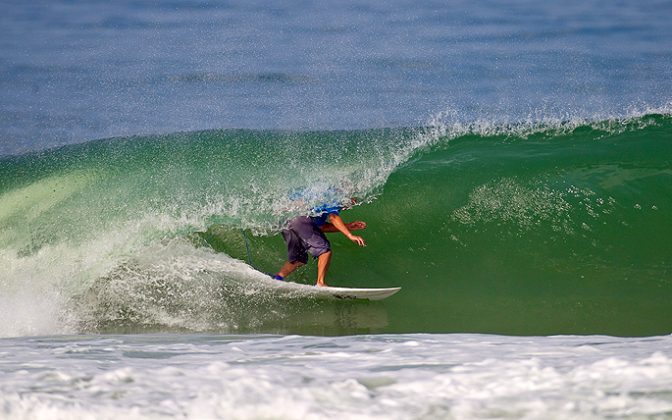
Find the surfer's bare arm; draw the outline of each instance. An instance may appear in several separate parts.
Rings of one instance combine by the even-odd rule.
[[[366,222],[362,221],[353,221],[355,222],[346,223],[345,225],[349,231],[364,230],[367,226]],[[329,223],[325,223],[321,228],[323,232],[327,233],[340,232],[333,224]]]
[[[350,231],[348,227],[343,221],[341,217],[335,214],[331,214],[328,220],[331,225],[338,231],[344,234],[346,237],[360,246],[366,246],[364,239],[357,235],[353,235]]]

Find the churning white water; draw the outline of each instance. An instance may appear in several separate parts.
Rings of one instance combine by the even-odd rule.
[[[354,418],[402,419],[422,418],[661,418],[672,415],[672,337],[618,338],[601,336],[513,337],[486,335],[374,335],[331,337],[223,335],[148,334],[137,335],[79,336],[8,338],[0,340],[0,417],[8,419],[229,418],[270,418],[293,419]]]

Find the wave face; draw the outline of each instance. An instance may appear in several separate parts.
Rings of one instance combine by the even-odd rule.
[[[0,329],[0,336],[97,331],[178,330],[342,334],[369,332],[476,332],[518,334],[585,334],[645,335],[670,333],[672,285],[672,117],[666,114],[651,114],[618,119],[510,124],[478,121],[458,123],[444,114],[423,128],[314,132],[223,130],[104,140],[0,160],[0,313],[7,321]],[[337,185],[340,199],[360,197],[360,205],[343,213],[344,220],[365,219],[370,227],[362,234],[370,246],[360,250],[338,235],[331,238],[335,254],[329,280],[332,285],[356,287],[403,286],[402,292],[385,303],[319,302],[301,298],[278,299],[258,284],[261,276],[243,261],[249,261],[260,271],[275,272],[286,256],[278,233],[285,220],[332,194]],[[315,267],[311,265],[297,272],[294,281],[313,282]],[[303,190],[303,204],[290,199],[297,189]],[[249,256],[242,231],[250,241]]]

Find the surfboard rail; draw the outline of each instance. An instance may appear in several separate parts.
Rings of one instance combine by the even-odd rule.
[[[400,291],[402,287],[378,288],[355,288],[326,286],[322,287],[318,286],[296,283],[288,281],[280,281],[272,279],[264,274],[263,277],[258,279],[257,284],[269,289],[281,296],[296,297],[314,297],[330,299],[357,300],[368,300],[375,301],[384,299],[389,297]]]
[[[325,286],[327,287],[310,286],[306,286],[317,290],[315,293],[332,296],[337,299],[354,299],[377,300],[381,300],[391,296],[400,291],[402,287],[382,288],[350,288]]]

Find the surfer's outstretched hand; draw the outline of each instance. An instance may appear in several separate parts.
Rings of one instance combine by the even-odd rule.
[[[348,238],[355,243],[362,247],[366,246],[366,244],[363,238],[359,236],[355,235],[352,235],[352,236]]]

